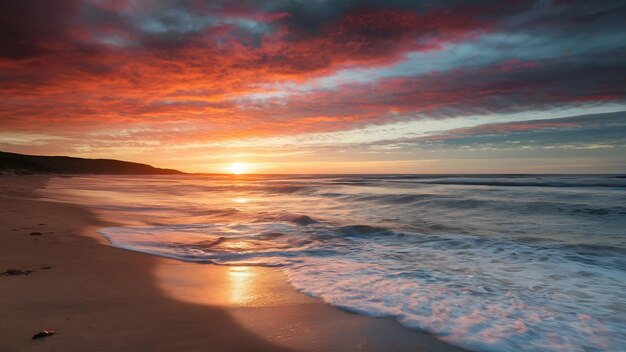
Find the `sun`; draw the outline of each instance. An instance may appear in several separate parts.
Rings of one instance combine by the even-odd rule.
[[[236,162],[231,164],[228,168],[231,173],[236,175],[243,174],[247,172],[249,168],[249,164],[242,162]]]

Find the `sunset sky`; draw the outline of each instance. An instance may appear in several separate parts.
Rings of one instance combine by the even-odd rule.
[[[262,1],[0,0],[0,151],[130,160],[192,172],[226,172],[233,163],[246,163],[251,173],[626,173],[626,1],[326,1],[322,0]]]

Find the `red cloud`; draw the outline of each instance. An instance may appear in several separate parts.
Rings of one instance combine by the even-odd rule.
[[[281,126],[288,125],[291,131],[331,129],[333,124],[346,126],[354,121],[368,119],[355,116],[353,111],[340,112],[321,109],[313,116],[279,108],[277,119],[272,116],[274,112],[262,109],[254,111],[231,102],[232,98],[257,91],[260,84],[284,81],[301,81],[328,73],[345,65],[390,63],[398,59],[400,54],[410,50],[428,50],[443,42],[456,40],[485,26],[472,18],[476,13],[469,11],[416,13],[412,11],[386,10],[360,10],[348,13],[320,27],[316,33],[304,35],[284,25],[276,31],[261,35],[258,45],[251,45],[240,38],[236,27],[222,24],[186,36],[182,41],[170,42],[158,35],[132,32],[132,24],[120,20],[113,10],[127,10],[133,7],[121,1],[98,8],[107,15],[94,22],[66,20],[54,29],[51,39],[44,32],[58,22],[53,19],[42,20],[42,27],[31,33],[29,27],[18,27],[32,39],[29,44],[38,52],[23,52],[18,60],[10,55],[0,59],[2,102],[0,117],[6,129],[26,130],[61,127],[89,130],[99,123],[103,124],[135,122],[152,123],[164,121],[182,121],[212,125],[217,134],[222,130],[239,130],[259,134],[280,133]],[[287,12],[266,13],[233,7],[224,7],[215,13],[225,16],[272,22],[287,18]],[[108,36],[122,39],[132,44],[116,47],[103,41]],[[81,12],[77,3],[68,1],[68,17],[79,16]],[[294,121],[285,121],[284,116],[294,117]],[[198,11],[209,11],[200,4]],[[310,96],[310,102],[316,102],[315,96]]]
[[[425,12],[391,9],[355,9],[324,22],[307,32],[289,23],[295,15],[284,11],[270,12],[234,7],[220,7],[213,14],[261,23],[252,35],[235,24],[221,22],[186,33],[186,27],[166,33],[140,31],[135,23],[119,16],[114,10],[131,11],[132,7],[122,1],[107,3],[106,8],[86,8],[77,2],[65,1],[61,11],[26,1],[26,5],[11,5],[18,10],[0,11],[6,41],[0,54],[0,121],[5,131],[43,131],[74,136],[112,126],[142,125],[170,131],[179,126],[179,132],[167,132],[167,140],[212,140],[251,136],[264,136],[345,129],[420,115],[449,116],[486,112],[515,111],[586,101],[623,100],[624,92],[619,87],[619,68],[601,64],[580,66],[575,62],[522,62],[514,59],[495,66],[428,74],[417,77],[388,78],[369,84],[344,85],[333,91],[315,91],[257,102],[245,100],[248,94],[263,92],[259,87],[283,82],[299,83],[351,65],[385,65],[398,61],[408,51],[436,49],[444,43],[462,41],[493,28],[493,24],[484,19],[489,10],[480,8],[435,9]],[[41,21],[32,28],[27,25],[28,5],[38,9],[33,21]],[[102,40],[103,36],[119,37],[129,42],[115,46]],[[90,21],[79,19],[88,10],[100,14]],[[202,14],[212,12],[202,3],[196,3],[194,10]],[[585,72],[579,78],[571,72]]]

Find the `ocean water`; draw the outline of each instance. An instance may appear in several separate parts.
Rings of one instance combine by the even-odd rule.
[[[100,229],[99,233],[117,247],[187,261],[228,265],[262,265],[279,267],[296,289],[343,309],[375,317],[393,317],[406,327],[430,332],[445,341],[476,351],[626,351],[626,178],[618,176],[466,176],[351,175],[347,176],[193,176],[124,177],[120,176],[53,178],[43,192],[47,196],[88,205],[103,216],[124,225]]]

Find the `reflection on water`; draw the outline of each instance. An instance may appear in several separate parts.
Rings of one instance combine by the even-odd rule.
[[[230,284],[230,302],[233,304],[242,306],[253,300],[255,296],[252,294],[253,290],[254,278],[257,274],[250,267],[244,266],[240,267],[236,266],[228,268],[228,276]]]
[[[195,304],[230,307],[257,307],[280,306],[309,302],[309,298],[296,292],[285,281],[282,273],[274,269],[252,266],[235,266],[231,267],[185,263],[163,259],[158,261],[154,271],[155,280],[159,288],[169,297],[181,301]]]

